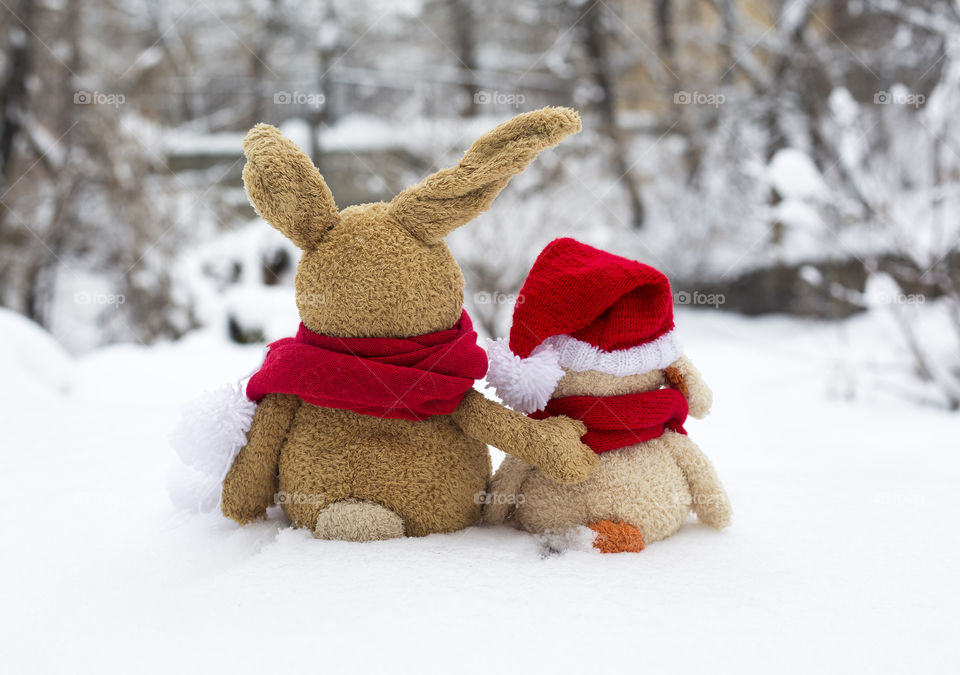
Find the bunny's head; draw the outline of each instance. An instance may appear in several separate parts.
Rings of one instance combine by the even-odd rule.
[[[273,127],[260,123],[249,132],[242,144],[247,161],[242,173],[248,197],[259,215],[304,251],[296,275],[296,298],[302,322],[313,332],[340,337],[408,337],[450,328],[460,318],[463,302],[463,276],[442,238],[489,208],[496,195],[542,151],[581,129],[577,112],[564,108],[547,108],[515,116],[478,139],[455,167],[441,170],[397,195],[393,200],[338,209],[324,180],[305,153]]]

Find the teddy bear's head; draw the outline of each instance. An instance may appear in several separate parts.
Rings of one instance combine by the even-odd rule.
[[[307,156],[274,127],[260,123],[249,132],[242,143],[247,162],[242,173],[248,196],[257,212],[303,251],[296,275],[296,299],[303,325],[316,333],[344,337],[408,337],[450,328],[459,319],[463,304],[463,276],[442,238],[489,208],[496,195],[542,151],[581,129],[577,112],[563,108],[546,108],[516,116],[478,139],[455,167],[440,170],[387,202],[357,205],[339,211],[324,180]]]

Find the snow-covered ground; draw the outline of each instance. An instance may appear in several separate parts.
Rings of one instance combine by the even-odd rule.
[[[856,318],[840,327],[780,318],[746,319],[711,311],[685,312],[677,320],[687,350],[716,390],[714,414],[688,426],[692,436],[713,460],[731,495],[736,512],[732,528],[719,534],[691,521],[675,536],[638,554],[605,555],[575,548],[550,556],[533,536],[503,528],[472,528],[455,534],[366,544],[318,541],[287,526],[279,510],[264,522],[241,528],[217,515],[184,517],[173,512],[164,478],[176,459],[166,440],[182,401],[249,371],[258,362],[259,348],[230,346],[204,333],[157,347],[114,346],[73,359],[9,312],[0,314],[3,431],[1,515],[5,552],[0,560],[0,669],[4,672],[429,672],[956,672],[960,664],[957,569],[960,562],[960,416],[910,402],[893,375],[893,358],[884,351],[892,328],[880,314]]]

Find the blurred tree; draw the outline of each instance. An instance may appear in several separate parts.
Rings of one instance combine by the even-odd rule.
[[[577,2],[582,8],[576,24],[581,34],[590,77],[598,92],[595,104],[602,124],[602,131],[609,140],[609,151],[616,181],[621,184],[628,198],[630,210],[630,223],[634,229],[642,229],[645,219],[645,211],[636,177],[626,153],[628,147],[617,119],[617,104],[616,77],[612,68],[612,57],[608,48],[609,24],[603,11],[609,8],[602,2]],[[665,39],[665,44],[669,44],[669,39]]]
[[[466,117],[474,116],[479,112],[476,97],[477,90],[475,80],[478,67],[475,32],[477,23],[470,0],[448,0],[454,31],[454,43],[456,47],[456,54],[460,69],[461,86],[464,95],[460,113]]]
[[[76,326],[97,317],[89,343],[175,335],[192,325],[197,281],[175,268],[200,242],[227,236],[253,218],[239,185],[241,135],[256,120],[282,125],[352,201],[382,198],[455,159],[478,132],[505,117],[544,105],[574,105],[584,112],[584,132],[542,158],[502,195],[493,214],[452,237],[467,278],[467,297],[511,298],[538,247],[557,236],[570,233],[660,266],[681,285],[735,292],[740,306],[840,317],[864,306],[857,298],[867,280],[888,273],[905,290],[951,301],[952,322],[960,326],[956,271],[960,140],[952,120],[960,104],[960,17],[949,0],[650,0],[490,0],[482,12],[465,0],[384,3],[378,0],[150,2],[146,0],[10,0],[0,10],[0,301],[49,326]],[[906,358],[933,382],[947,382],[957,367],[918,336],[904,335]],[[289,264],[271,248],[239,265],[265,284],[289,279]],[[79,315],[73,293],[97,288],[128,298],[125,304]],[[509,302],[473,307],[483,330],[498,332],[509,315]],[[821,275],[817,284],[804,279],[805,269]]]

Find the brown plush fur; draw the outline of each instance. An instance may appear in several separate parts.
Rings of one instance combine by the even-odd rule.
[[[495,523],[510,522],[533,532],[560,530],[576,525],[590,526],[604,519],[637,527],[646,543],[657,541],[675,533],[692,508],[702,522],[718,529],[728,526],[731,516],[729,500],[710,462],[687,436],[668,430],[657,439],[601,454],[599,464],[585,481],[575,485],[561,485],[551,480],[538,469],[514,457],[506,458],[491,482],[489,490],[495,496],[484,509],[484,521]],[[657,389],[665,385],[683,383],[693,416],[700,417],[708,413],[712,398],[709,389],[687,357],[681,357],[666,370],[619,378],[596,371],[576,372],[566,370],[553,395],[557,397],[576,395],[610,396]]]
[[[232,487],[222,491],[222,511],[241,524],[254,520],[263,514],[268,506],[273,505],[278,486],[276,468],[280,449],[285,440],[295,415],[301,404],[300,398],[290,395],[275,394],[265,397],[259,405],[249,433],[245,450],[237,456],[224,482]]]
[[[391,215],[405,228],[427,243],[436,243],[449,233],[490,208],[492,201],[514,175],[518,174],[546,147],[553,147],[569,134],[579,132],[581,127],[579,116],[574,110],[565,108],[546,108],[541,110],[517,116],[477,140],[465,154],[458,166],[440,171],[402,192],[391,203]]]
[[[303,250],[296,277],[296,299],[303,323],[313,332],[343,337],[408,337],[450,328],[460,317],[463,303],[463,275],[441,238],[488,208],[497,193],[541,151],[580,129],[578,114],[569,109],[547,108],[515,117],[477,140],[455,167],[438,172],[386,203],[365,204],[337,211],[331,193],[309,159],[274,127],[258,124],[243,143],[247,161],[243,174],[248,196],[260,215]],[[399,533],[377,506],[397,513],[408,536],[457,530],[476,522],[481,516],[481,498],[491,473],[487,442],[542,468],[553,479],[567,483],[584,480],[598,459],[579,439],[585,429],[571,420],[534,421],[487,400],[473,390],[453,414],[417,422],[369,417],[344,410],[320,408],[284,397],[269,396],[259,405],[247,442],[223,484],[222,512],[241,523],[263,515],[279,482],[282,507],[295,525],[310,528],[318,535],[363,540]]]

